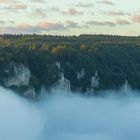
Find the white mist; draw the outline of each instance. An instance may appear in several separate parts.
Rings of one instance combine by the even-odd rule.
[[[10,91],[0,88],[0,140],[140,140],[140,134],[139,132],[140,128],[140,101],[139,97],[105,97],[102,98],[81,96],[82,95],[67,94],[64,92],[56,90],[51,96],[48,96],[41,99],[37,104],[28,102]],[[107,90],[105,93],[107,94]]]

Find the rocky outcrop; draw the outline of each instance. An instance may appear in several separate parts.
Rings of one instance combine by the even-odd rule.
[[[83,67],[81,71],[77,73],[77,78],[78,80],[84,77],[85,75],[85,71]]]
[[[121,90],[123,93],[129,95],[131,90],[130,85],[130,83],[129,85],[127,79],[123,85],[122,84]]]
[[[12,62],[11,67],[13,67],[13,71],[12,76],[9,76],[6,80],[5,78],[5,83],[4,81],[6,87],[14,86],[18,87],[23,86],[27,86],[29,85],[29,81],[31,76],[31,72],[30,71],[27,67],[22,64],[16,65],[14,62],[13,64]]]
[[[95,93],[95,88],[96,90],[99,86],[99,79],[98,72],[96,71],[94,76],[91,77],[91,88],[88,88],[86,92],[86,94],[94,95]]]
[[[70,92],[71,90],[71,85],[69,80],[65,78],[64,73],[61,73],[61,75],[60,79],[57,84],[56,88],[60,89],[61,90],[65,90],[63,91]]]
[[[57,68],[60,70],[61,68],[60,62],[58,60],[56,63]]]

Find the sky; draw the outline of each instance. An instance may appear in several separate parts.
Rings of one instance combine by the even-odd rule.
[[[126,35],[130,36],[135,35],[140,35],[140,0],[0,0],[0,34],[17,34],[21,33],[26,34],[30,34],[34,33],[38,34],[69,35],[92,34],[105,34],[122,35]]]

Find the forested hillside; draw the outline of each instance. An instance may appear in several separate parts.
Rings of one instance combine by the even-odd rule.
[[[81,93],[85,93],[93,88],[97,90],[106,89],[118,89],[125,83],[126,79],[133,89],[140,89],[140,37],[111,36],[107,35],[91,35],[69,36],[61,36],[41,35],[37,35],[0,35],[0,84],[5,87],[12,89],[21,93],[22,94],[27,95],[31,92],[39,93],[42,86],[48,90],[57,85],[62,80],[66,80],[70,85],[70,90],[75,91],[80,91]],[[28,90],[28,92],[24,92]]]

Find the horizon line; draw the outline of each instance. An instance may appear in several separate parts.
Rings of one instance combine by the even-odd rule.
[[[87,34],[89,33],[85,34],[87,33],[83,34],[75,35],[76,34],[70,35],[63,34],[65,35],[59,34],[45,34],[31,33],[13,33],[15,34],[9,33],[5,33],[1,34],[0,32],[0,36],[9,35],[14,36],[18,36],[20,35],[25,36],[30,35],[34,36],[32,35],[43,36],[56,36],[67,37],[71,37],[76,36],[74,37],[87,36],[109,36],[124,37],[140,37],[140,35],[126,35],[112,34],[103,34],[99,33],[98,35],[98,33],[96,34],[92,33],[94,34]]]

